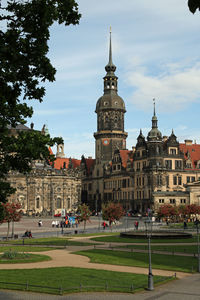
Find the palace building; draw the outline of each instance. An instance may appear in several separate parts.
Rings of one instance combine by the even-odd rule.
[[[129,150],[126,149],[126,139],[128,134],[124,130],[124,115],[126,111],[124,101],[118,94],[118,79],[115,74],[116,68],[112,60],[112,56],[111,33],[110,34],[109,63],[105,66],[106,74],[104,80],[104,95],[98,99],[95,112],[97,113],[97,132],[94,133],[95,143],[95,159],[87,159],[83,157],[81,162],[82,182],[82,201],[88,203],[93,210],[100,211],[102,203],[110,201],[119,202],[123,205],[124,209],[142,213],[146,213],[149,209],[156,210],[160,205],[169,203],[175,205],[194,203],[200,205],[200,145],[194,144],[190,140],[186,140],[184,144],[178,142],[173,130],[169,137],[162,135],[158,128],[158,121],[155,108],[155,100],[152,121],[152,127],[145,139],[141,129],[138,137],[136,146]]]
[[[21,202],[24,213],[33,214],[48,214],[52,215],[59,212],[64,208],[68,211],[76,210],[77,206],[80,202],[88,204],[91,210],[99,212],[103,203],[110,201],[120,202],[126,211],[132,211],[145,214],[149,209],[156,211],[160,205],[167,204],[178,205],[191,204],[195,203],[200,205],[200,145],[188,140],[183,143],[179,143],[173,129],[170,136],[163,136],[158,127],[158,120],[156,114],[155,100],[154,104],[151,128],[146,138],[140,129],[136,145],[130,150],[126,149],[126,140],[128,135],[124,127],[124,121],[126,110],[124,101],[118,94],[118,78],[115,74],[116,68],[112,59],[112,42],[110,32],[109,60],[105,68],[106,74],[103,79],[103,94],[96,102],[97,130],[94,134],[95,142],[95,159],[82,156],[81,160],[65,158],[64,145],[58,145],[55,162],[52,166],[41,162],[35,162],[32,172],[28,174],[11,173],[8,179],[17,192],[11,196],[11,200]],[[23,130],[32,130],[25,128],[19,127]]]

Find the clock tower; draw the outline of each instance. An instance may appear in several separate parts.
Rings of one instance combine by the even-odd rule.
[[[95,145],[95,150],[96,166],[105,164],[111,161],[115,150],[117,149],[121,150],[126,148],[126,139],[128,134],[124,130],[124,113],[126,112],[125,105],[123,100],[118,94],[118,78],[115,74],[116,66],[112,63],[112,58],[111,30],[110,33],[109,61],[105,67],[106,73],[104,79],[104,92],[103,96],[98,99],[95,112],[97,113],[97,132],[93,133],[96,140]]]

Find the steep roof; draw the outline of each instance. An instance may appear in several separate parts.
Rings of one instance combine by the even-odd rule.
[[[56,160],[54,162],[54,168],[57,169],[65,168],[66,170],[68,167],[70,162],[70,158],[56,158]],[[75,159],[72,158],[71,161],[74,168],[76,168],[80,166],[81,160]]]
[[[86,163],[87,171],[88,175],[89,175],[95,163],[95,159],[89,158],[87,158],[85,159]]]
[[[120,150],[120,156],[122,161],[122,165],[125,169],[127,167],[127,163],[128,159],[132,162],[133,160],[132,156],[131,158],[132,151],[128,150]]]
[[[184,157],[186,160],[190,158],[192,162],[193,166],[193,170],[196,166],[196,164],[199,159],[200,161],[200,144],[187,144],[181,143],[179,144],[180,150],[184,153]]]

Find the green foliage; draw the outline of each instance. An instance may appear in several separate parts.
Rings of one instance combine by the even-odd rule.
[[[195,13],[198,8],[200,11],[200,0],[188,0],[188,4],[189,8],[192,13]]]
[[[1,1],[0,4],[0,62],[1,66],[0,71],[0,132],[0,202],[6,202],[10,194],[14,192],[10,187],[9,183],[5,182],[6,176],[10,171],[15,170],[21,172],[28,172],[31,168],[31,161],[34,159],[43,159],[47,161],[54,159],[49,153],[48,147],[56,143],[60,143],[62,139],[51,139],[49,135],[40,134],[41,132],[32,130],[24,132],[20,132],[18,136],[10,134],[10,127],[15,128],[17,124],[25,124],[27,119],[32,116],[33,110],[27,101],[34,100],[42,101],[45,94],[45,89],[43,85],[45,81],[54,81],[56,71],[47,56],[48,52],[48,41],[50,37],[49,27],[55,22],[66,25],[78,24],[81,15],[78,13],[78,6],[75,0],[32,0],[28,1],[22,0]]]

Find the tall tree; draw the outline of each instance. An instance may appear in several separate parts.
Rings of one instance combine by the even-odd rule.
[[[198,8],[200,11],[200,0],[188,0],[188,6],[191,12],[194,14]]]
[[[25,124],[27,119],[32,116],[33,110],[29,100],[36,100],[41,102],[45,94],[45,89],[43,83],[46,81],[54,82],[56,71],[47,56],[48,52],[48,41],[50,37],[50,28],[53,23],[64,24],[65,26],[78,24],[81,16],[78,11],[78,4],[73,0],[10,0],[8,1],[0,1],[0,88],[0,190],[0,202],[6,202],[7,198],[14,190],[10,188],[10,184],[5,182],[6,176],[10,171],[15,170],[22,172],[30,171],[30,164],[33,159],[53,159],[48,150],[48,146],[52,146],[55,142],[60,143],[61,139],[51,139],[49,135],[44,135],[37,131],[32,130],[24,132],[20,132],[18,136],[10,135],[9,127],[16,127],[17,124]]]

